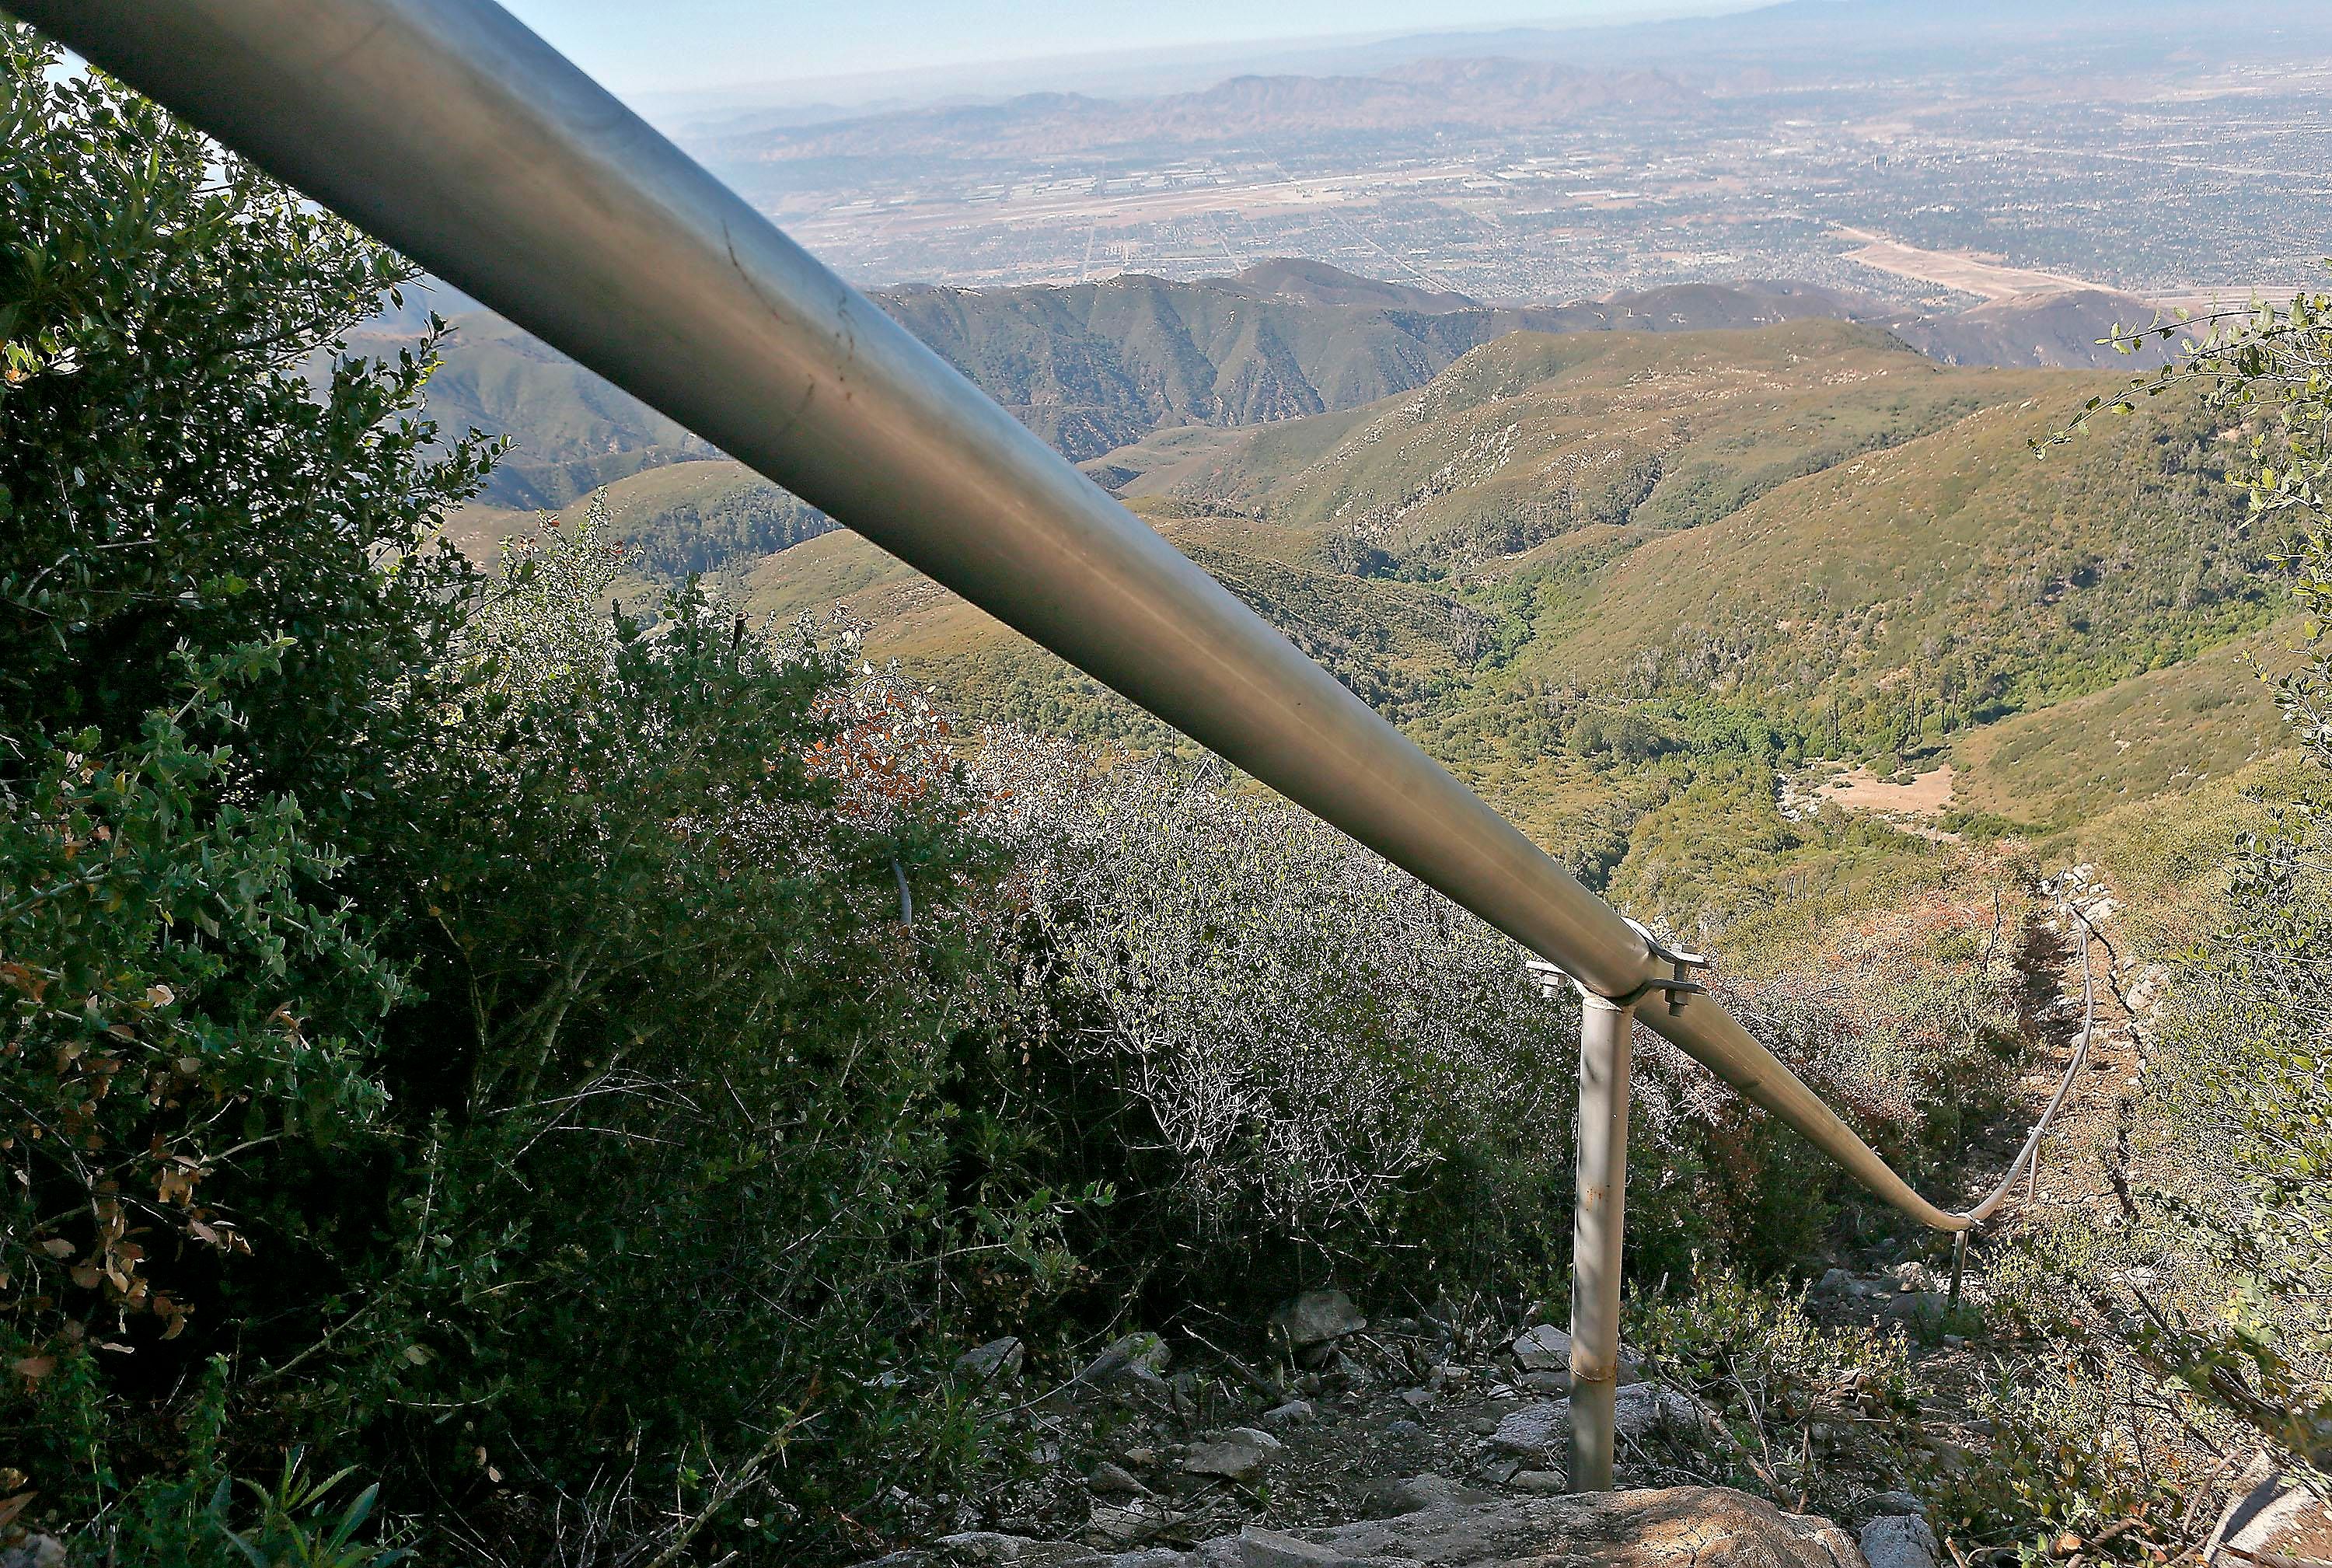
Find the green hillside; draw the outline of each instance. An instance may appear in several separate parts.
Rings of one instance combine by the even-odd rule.
[[[1232,445],[1153,468],[1125,486],[1128,494],[1170,494],[1237,507],[1291,531],[1291,549],[1315,548],[1324,559],[1364,574],[1436,578],[1526,550],[1550,538],[1598,523],[1681,528],[1711,521],[1784,481],[1936,429],[1983,406],[2030,396],[2043,384],[2026,372],[1949,370],[1876,330],[1816,320],[1754,331],[1699,332],[1669,336],[1513,334],[1467,355],[1415,394],[1371,407],[1367,418],[1300,422],[1252,432]]]
[[[2224,778],[2289,743],[2289,733],[2264,674],[2279,674],[2295,663],[2300,627],[2289,622],[2210,648],[2190,660],[2135,674],[2097,692],[1964,732],[1954,751],[1963,800],[1971,809],[2066,823],[2126,801],[2184,792],[2211,779]]]
[[[1058,449],[1082,462],[1172,426],[1233,427],[1356,406],[1419,385],[1471,349],[1516,330],[1569,332],[1756,326],[1795,317],[1865,311],[1870,303],[1801,285],[1687,286],[1559,307],[1495,309],[1464,297],[1360,278],[1316,263],[1272,260],[1232,277],[1175,282],[1132,274],[1089,284],[974,291],[910,284],[876,292],[875,301]],[[444,307],[454,330],[429,389],[428,410],[450,433],[473,427],[514,437],[514,450],[491,478],[482,503],[497,510],[559,509],[597,487],[651,467],[719,455],[713,449],[496,314],[448,293]],[[349,334],[351,351],[390,358],[423,329],[416,301]]]
[[[1954,808],[2037,824],[2249,756],[2269,720],[2231,651],[2270,618],[2258,568],[2267,546],[2241,530],[2240,498],[2220,483],[2214,431],[2191,405],[2162,405],[2040,459],[2030,448],[2100,382],[2079,373],[1946,368],[1868,328],[1808,320],[1744,333],[1512,336],[1468,354],[1419,390],[1351,412],[1144,445],[1153,463],[1124,487],[1136,511],[1533,831],[1593,875],[1619,863],[1639,816],[1691,782],[1696,756],[1954,758],[1968,780]],[[980,713],[1082,734],[1160,743],[1161,728],[983,615],[846,532],[767,559],[747,578],[756,609],[796,613],[845,605],[871,624],[870,644]],[[2202,725],[2174,720],[2180,703],[2218,715]],[[1766,785],[1756,810],[1783,832]]]
[[[1248,426],[1362,406],[1419,386],[1470,350],[1515,331],[1558,333],[1741,328],[1854,308],[1823,291],[1700,285],[1560,307],[1489,308],[1463,297],[1361,280],[1320,264],[1274,261],[1228,278],[1177,282],[1135,274],[1075,285],[976,291],[918,285],[883,290],[876,297],[884,309],[1073,460],[1094,458],[1172,425]]]
[[[717,577],[834,529],[833,521],[731,459],[716,458],[668,464],[621,477],[550,511],[563,524],[580,520],[597,495],[607,508],[608,532],[628,553],[627,574],[645,584],[673,585],[695,573]],[[448,536],[458,548],[480,561],[492,559],[504,537],[533,529],[539,513],[535,508],[471,504],[449,519]]]
[[[556,509],[598,487],[650,467],[716,455],[718,451],[492,311],[456,313],[441,363],[427,385],[427,413],[450,435],[472,428],[515,437],[512,451],[492,473],[481,501],[502,509]],[[411,325],[392,318],[348,335],[349,351],[389,359],[416,335]]]
[[[1519,331],[1607,340],[1614,334],[1739,332],[1795,320],[1859,319],[1874,351],[1895,331],[1936,359],[1983,365],[2031,358],[2033,335],[2070,342],[2105,330],[2088,320],[2111,301],[2043,324],[2015,302],[1961,317],[1913,320],[1888,313],[1880,302],[1797,283],[1683,284],[1558,306],[1496,309],[1459,295],[1359,278],[1317,263],[1276,259],[1228,277],[1175,282],[1133,274],[1085,284],[973,290],[908,284],[877,292],[876,301],[1031,428],[1113,490],[1183,490],[1222,462],[1276,473],[1288,464],[1268,450],[1241,455],[1228,434],[1362,408],[1419,387],[1478,349]],[[493,313],[449,294],[453,332],[429,390],[429,412],[452,434],[473,427],[513,438],[513,449],[454,531],[464,540],[498,538],[519,512],[561,508],[597,489],[653,468],[718,457],[717,452]],[[1868,440],[1891,440],[1934,410],[1839,407],[1824,415],[1840,425],[1811,444],[1784,439],[1773,473],[1758,478],[1742,462],[1678,451],[1656,502],[1668,521],[1704,521],[1743,499],[1715,469],[1757,485]],[[1649,475],[1634,463],[1582,454],[1576,501],[1591,513],[1630,507]],[[390,356],[421,329],[413,301],[350,335],[352,350]],[[704,475],[674,489],[671,533],[729,535],[690,498],[698,484],[727,495],[731,480]],[[1552,501],[1473,509],[1486,532],[1481,549],[1518,530],[1526,536],[1564,492]],[[1589,398],[1616,392],[1582,364],[1579,389]],[[1599,428],[1597,408],[1582,406],[1574,422],[1586,440]],[[658,531],[640,491],[633,506],[636,530]],[[708,544],[696,564],[708,570],[726,562],[721,544]],[[1730,438],[1747,429],[1737,407],[1726,413]],[[1314,425],[1298,441],[1327,439]]]

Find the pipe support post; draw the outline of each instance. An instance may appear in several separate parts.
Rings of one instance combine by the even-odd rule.
[[[1574,1493],[1611,1489],[1616,1446],[1616,1391],[1620,1369],[1621,1277],[1634,1007],[1632,1002],[1617,1002],[1582,991],[1574,1217],[1568,1488]]]

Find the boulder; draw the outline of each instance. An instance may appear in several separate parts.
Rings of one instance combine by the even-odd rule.
[[[1863,1554],[1847,1533],[1825,1519],[1784,1515],[1761,1500],[1725,1488],[1686,1487],[1581,1496],[1534,1496],[1493,1501],[1421,1476],[1411,1478],[1438,1499],[1412,1512],[1324,1529],[1272,1530],[1251,1525],[1186,1551],[1143,1543],[1190,1521],[1159,1508],[1095,1509],[1088,1536],[1118,1554],[1105,1558],[1081,1545],[982,1533],[949,1537],[930,1552],[903,1553],[883,1560],[884,1568],[939,1568],[944,1563],[1011,1564],[1011,1568],[1509,1568],[1561,1563],[1576,1568],[1867,1568]]]
[[[1113,1342],[1060,1388],[1047,1396],[1039,1407],[1054,1414],[1064,1413],[1080,1402],[1104,1392],[1131,1393],[1161,1407],[1171,1403],[1171,1391],[1161,1374],[1171,1355],[1163,1340],[1154,1333],[1136,1332]]]
[[[1899,1489],[1868,1495],[1854,1504],[1852,1512],[1855,1516],[1867,1520],[1891,1515],[1925,1515],[1926,1506],[1912,1495]]]
[[[1546,1379],[1560,1378],[1565,1390],[1569,1386],[1572,1336],[1555,1326],[1543,1324],[1530,1329],[1512,1342],[1511,1352],[1522,1370],[1524,1386],[1545,1391]],[[1623,1385],[1639,1381],[1639,1360],[1623,1348],[1620,1355],[1619,1382]]]
[[[1252,1428],[1234,1428],[1216,1440],[1196,1446],[1185,1459],[1182,1468],[1186,1473],[1242,1479],[1250,1477],[1285,1451],[1285,1445],[1269,1432]]]
[[[1443,1475],[1429,1473],[1380,1482],[1367,1489],[1364,1506],[1371,1517],[1399,1516],[1463,1502],[1485,1501],[1485,1495],[1462,1487]]]
[[[1561,1372],[1568,1375],[1572,1343],[1568,1334],[1550,1324],[1543,1324],[1528,1330],[1514,1341],[1511,1349],[1516,1362],[1527,1372]]]
[[[1319,1544],[1285,1533],[1250,1525],[1240,1530],[1237,1560],[1241,1568],[1342,1568],[1349,1560],[1345,1554],[1330,1546]]]
[[[0,1553],[0,1563],[8,1568],[67,1568],[68,1554],[63,1543],[53,1535],[33,1533],[26,1535],[18,1544]]]
[[[1188,1559],[1193,1568],[1219,1562],[1236,1568],[1340,1568],[1406,1561],[1448,1568],[1484,1568],[1520,1563],[1609,1565],[1612,1568],[1673,1568],[1687,1562],[1697,1568],[1866,1568],[1851,1537],[1827,1520],[1786,1516],[1763,1501],[1725,1488],[1682,1487],[1569,1496],[1532,1496],[1475,1504],[1457,1502],[1390,1519],[1289,1533],[1269,1532],[1272,1540],[1248,1553],[1249,1532],[1241,1532],[1237,1556],[1210,1541]]]
[[[1271,1327],[1293,1349],[1300,1351],[1332,1343],[1366,1328],[1367,1321],[1348,1296],[1340,1290],[1308,1291],[1282,1305],[1270,1317]]]
[[[1930,1525],[1918,1514],[1885,1514],[1865,1524],[1859,1535],[1859,1547],[1869,1568],[1938,1568],[1941,1559],[1941,1547]]]
[[[1700,1409],[1685,1395],[1655,1382],[1620,1385],[1615,1398],[1616,1422],[1620,1437],[1638,1441],[1658,1430],[1687,1432],[1698,1429]]]
[[[1018,1380],[1024,1363],[1024,1346],[1018,1338],[1008,1335],[980,1345],[960,1356],[954,1363],[954,1370],[960,1377],[980,1382],[995,1382],[1009,1383]]]
[[[1146,1331],[1129,1334],[1112,1343],[1077,1374],[1077,1382],[1100,1384],[1130,1375],[1161,1377],[1171,1361],[1171,1352],[1160,1335]]]
[[[1016,1564],[1021,1562],[1025,1550],[1037,1544],[1025,1537],[995,1532],[971,1531],[943,1536],[932,1544],[933,1552],[944,1562],[960,1564]]]
[[[2262,1453],[2235,1483],[2249,1489],[2232,1502],[2218,1522],[2213,1536],[2212,1552],[2232,1547],[2247,1555],[2262,1552],[2296,1558],[2317,1558],[2324,1554],[2307,1544],[2332,1535],[2332,1510]],[[2218,1556],[2222,1563],[2235,1554],[2229,1552]]]
[[[1487,1440],[1491,1448],[1537,1460],[1562,1456],[1569,1444],[1570,1400],[1538,1401],[1506,1414]],[[1698,1411],[1688,1399],[1657,1382],[1638,1382],[1619,1387],[1615,1398],[1615,1420],[1620,1436],[1637,1441],[1662,1428],[1688,1430],[1697,1425]]]
[[[1532,1402],[1505,1415],[1487,1439],[1489,1448],[1534,1459],[1561,1456],[1567,1447],[1569,1429],[1569,1407],[1567,1399]]]
[[[1088,1487],[1096,1494],[1145,1496],[1151,1495],[1149,1487],[1124,1468],[1113,1462],[1104,1460],[1096,1465],[1087,1479]]]
[[[1188,1522],[1188,1515],[1156,1506],[1135,1503],[1123,1506],[1096,1506],[1089,1514],[1087,1535],[1100,1544],[1123,1548],[1136,1546]]]

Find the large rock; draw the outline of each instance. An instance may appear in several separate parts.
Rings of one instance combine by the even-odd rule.
[[[2219,1519],[2206,1559],[2222,1547],[2232,1547],[2248,1555],[2263,1552],[2297,1558],[2318,1559],[2326,1554],[2312,1544],[2332,1535],[2332,1510],[2262,1454],[2237,1480],[2239,1487],[2250,1483],[2248,1491],[2232,1502]],[[2219,1556],[2222,1563],[2233,1554]]]
[[[1567,1399],[1532,1402],[1505,1415],[1487,1439],[1489,1448],[1534,1459],[1561,1457],[1567,1447],[1569,1426],[1569,1407]]]
[[[1057,1415],[1084,1401],[1104,1394],[1134,1394],[1162,1409],[1171,1397],[1162,1373],[1171,1355],[1163,1340],[1154,1333],[1136,1332],[1113,1342],[1067,1382],[1040,1401],[1040,1408]]]
[[[1181,1467],[1187,1473],[1241,1479],[1253,1476],[1285,1451],[1285,1445],[1270,1433],[1253,1428],[1234,1428],[1216,1440],[1194,1447]]]
[[[1123,1336],[1109,1345],[1075,1375],[1079,1382],[1100,1386],[1131,1376],[1158,1378],[1171,1362],[1171,1352],[1161,1336],[1152,1332],[1138,1332]]]
[[[1339,1289],[1306,1292],[1284,1304],[1271,1315],[1271,1326],[1290,1346],[1298,1351],[1333,1342],[1366,1328],[1367,1321],[1348,1296]]]
[[[1255,1531],[1208,1542],[1183,1560],[1182,1568],[1355,1568],[1362,1564],[1418,1563],[1435,1568],[1576,1568],[1589,1563],[1631,1568],[1867,1568],[1852,1537],[1824,1519],[1786,1516],[1763,1501],[1728,1489],[1689,1487],[1443,1506],[1396,1518],[1290,1533]]]
[[[1562,1457],[1568,1446],[1571,1414],[1570,1400],[1537,1401],[1508,1413],[1487,1439],[1490,1448],[1540,1461]],[[1638,1382],[1619,1387],[1615,1398],[1615,1422],[1620,1437],[1638,1441],[1660,1429],[1688,1430],[1697,1425],[1698,1412],[1689,1399],[1657,1382]]]
[[[1526,1372],[1568,1372],[1572,1345],[1571,1335],[1551,1324],[1543,1324],[1528,1330],[1514,1341],[1510,1350],[1517,1362]]]
[[[1133,1547],[1187,1523],[1187,1515],[1155,1504],[1136,1502],[1123,1506],[1097,1506],[1092,1509],[1087,1525],[1088,1535],[1099,1544],[1122,1550]]]
[[[1106,1559],[1073,1544],[974,1533],[951,1538],[933,1551],[902,1553],[861,1568],[938,1568],[939,1563],[1012,1563],[1017,1568],[1870,1568],[1851,1536],[1825,1519],[1782,1515],[1769,1504],[1726,1488],[1681,1488],[1470,1502],[1464,1492],[1404,1516],[1289,1533],[1250,1526],[1186,1551],[1142,1544],[1188,1524],[1187,1516],[1157,1508],[1094,1510],[1089,1537],[1118,1555]]]
[[[861,1568],[1108,1568],[1110,1560],[1095,1551],[1071,1543],[1036,1540],[998,1532],[974,1531],[945,1536],[934,1542],[927,1553],[898,1554]]]
[[[980,1345],[960,1356],[953,1365],[957,1374],[970,1381],[1010,1382],[1018,1380],[1024,1363],[1024,1345],[1017,1336],[1005,1336]]]
[[[1363,1498],[1366,1510],[1371,1517],[1386,1517],[1408,1515],[1432,1508],[1486,1500],[1486,1494],[1461,1487],[1446,1477],[1431,1472],[1379,1482],[1367,1489]]]
[[[1285,1533],[1250,1525],[1242,1529],[1237,1542],[1237,1568],[1345,1568],[1351,1560],[1339,1550]]]
[[[1572,1341],[1570,1334],[1552,1324],[1540,1324],[1526,1331],[1514,1341],[1509,1348],[1528,1382],[1549,1377],[1569,1378]],[[1620,1357],[1618,1382],[1623,1385],[1639,1381],[1639,1360],[1622,1346]]]
[[[1941,1547],[1929,1524],[1916,1514],[1882,1515],[1873,1519],[1860,1531],[1859,1547],[1870,1568],[1937,1568],[1941,1559]]]

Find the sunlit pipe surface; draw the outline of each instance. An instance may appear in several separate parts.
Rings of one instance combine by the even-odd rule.
[[[1644,939],[1439,765],[890,319],[499,6],[479,0],[5,0],[22,16],[560,349],[1133,700],[1609,997],[1629,997],[1657,972]],[[1713,999],[1646,1006],[1642,1020],[1836,1158],[1873,1192],[1933,1228],[1964,1229],[1969,1221],[1927,1203]]]

